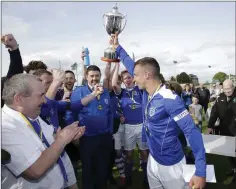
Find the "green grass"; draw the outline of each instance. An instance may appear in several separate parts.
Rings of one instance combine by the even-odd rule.
[[[215,155],[211,154],[207,154],[207,164],[212,164],[214,165],[217,183],[213,184],[209,183],[207,183],[206,189],[236,189],[236,184],[229,184],[232,179],[233,178],[225,178],[225,173],[231,169],[231,167],[228,160],[228,157],[224,156]],[[139,171],[138,172],[139,167],[139,163],[138,150],[136,150],[135,153],[134,165],[135,169],[133,172],[133,185],[128,189],[143,189],[142,184],[143,177],[143,173]],[[78,173],[77,171],[78,184],[80,189],[82,189],[81,184],[81,171],[80,169]],[[118,182],[119,175],[118,171],[116,170],[115,169],[113,174],[114,176],[117,180]],[[203,123],[203,131],[204,133],[207,129],[207,124],[204,120]],[[118,187],[109,185],[108,189],[118,189]]]

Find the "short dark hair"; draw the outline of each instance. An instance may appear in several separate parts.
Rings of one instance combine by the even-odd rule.
[[[24,66],[24,71],[25,69],[26,73],[28,73],[32,70],[36,70],[41,69],[47,70],[47,68],[46,64],[45,64],[41,61],[37,61],[33,60],[32,62],[31,60],[27,66]]]
[[[33,75],[40,77],[44,74],[52,75],[52,73],[46,70],[42,69],[40,69],[36,70],[33,74]]]
[[[75,76],[74,72],[70,70],[67,70],[66,69],[65,74],[70,73],[74,75]]]
[[[86,73],[87,75],[89,71],[97,71],[101,73],[100,68],[98,66],[94,65],[91,65],[87,68]]]
[[[146,66],[147,65],[152,67],[153,69],[152,68],[153,75],[159,78],[160,78],[160,68],[159,64],[156,59],[155,59],[151,57],[145,57],[141,59],[140,59],[137,61],[136,62],[134,66],[134,67],[138,65],[142,66]]]
[[[167,84],[169,84],[168,88],[173,91],[179,96],[181,96],[182,92],[182,88],[180,84],[178,82],[174,81],[171,81]]]

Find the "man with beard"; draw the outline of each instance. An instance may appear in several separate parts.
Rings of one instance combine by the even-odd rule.
[[[70,99],[70,96],[73,90],[75,82],[76,82],[75,76],[73,71],[69,70],[66,70],[65,73],[64,87],[63,89],[59,89],[56,95],[55,100],[63,100]]]
[[[66,70],[65,73],[65,79],[63,84],[64,88],[63,89],[59,89],[55,98],[55,100],[60,101],[69,101],[70,99],[71,94],[73,90],[74,85],[76,81],[75,77],[74,72],[70,70]],[[72,162],[74,168],[76,173],[77,161],[78,161],[80,156],[79,152],[78,147],[77,145],[71,142],[65,148],[65,149],[69,156]],[[67,109],[67,110],[62,112],[58,112],[59,124],[62,128],[72,123],[73,123],[73,114],[71,109]]]
[[[73,140],[78,140],[83,134],[86,128],[82,127],[78,127],[78,122],[75,122],[63,129],[58,128],[55,138],[52,125],[47,125],[39,116],[42,106],[45,102],[45,88],[40,79],[33,75],[27,74],[19,74],[6,81],[3,91],[3,97],[5,104],[2,110],[2,148],[11,154],[11,162],[5,166],[12,172],[22,188],[32,188],[36,189],[43,188],[56,188],[60,189],[68,187],[70,189],[77,189],[76,181],[72,165],[67,154],[64,151],[64,147]]]
[[[233,81],[228,79],[223,82],[223,93],[220,94],[212,108],[210,118],[208,124],[208,133],[212,133],[217,118],[219,118],[220,122],[219,128],[220,134],[220,135],[227,136],[236,136],[235,130],[236,128],[236,90],[234,86],[233,85]],[[229,157],[229,160],[232,166],[232,170],[226,173],[226,176],[233,176],[233,178],[232,182],[236,182],[236,158],[234,157]]]
[[[81,125],[86,125],[86,131],[84,137],[80,141],[80,153],[82,164],[82,189],[107,189],[107,173],[112,147],[113,122],[113,118],[110,98],[108,90],[103,88],[99,83],[101,78],[101,73],[99,68],[93,64],[87,68],[86,73],[87,85],[76,88],[73,92],[71,96],[71,104],[85,98],[90,98],[90,101],[87,101],[87,103],[83,103],[84,107],[81,109],[79,109],[75,112],[77,120],[79,120]]]

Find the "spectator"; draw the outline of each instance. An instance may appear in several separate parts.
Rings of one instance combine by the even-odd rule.
[[[210,119],[208,123],[208,134],[213,132],[214,127],[216,122],[219,117],[220,121],[220,126],[219,124],[220,135],[227,136],[234,136],[236,135],[233,131],[236,115],[236,90],[234,86],[233,85],[233,81],[228,79],[223,82],[223,93],[220,94],[212,108]],[[232,166],[232,170],[226,173],[226,176],[232,176],[234,177],[232,181],[232,182],[236,182],[236,161],[235,157],[230,157],[229,160]]]
[[[192,93],[193,95],[196,91],[195,87],[193,83],[190,83],[190,90]]]
[[[199,99],[199,103],[203,108],[205,112],[206,113],[208,106],[210,95],[210,93],[208,89],[204,87],[204,84],[200,84],[200,86],[201,87],[197,88],[196,93],[198,95]]]
[[[185,85],[185,90],[183,90],[182,94],[182,98],[185,104],[186,109],[188,109],[189,105],[192,104],[192,93],[190,87],[190,85],[188,84]]]
[[[192,101],[193,103],[188,107],[191,107],[193,112],[194,117],[195,116],[198,123],[196,126],[202,131],[202,114],[203,112],[202,107],[199,103],[199,97],[197,95],[193,95],[192,97]]]

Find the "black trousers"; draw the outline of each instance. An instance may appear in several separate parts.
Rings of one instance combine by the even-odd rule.
[[[112,136],[109,132],[105,134],[101,134],[94,136],[83,136],[80,140],[80,154],[82,165],[82,189],[107,189],[107,185],[108,167],[110,161],[110,157],[112,148]]]
[[[205,113],[207,112],[208,107],[208,103],[206,102],[202,103],[199,103],[202,107],[203,108]]]
[[[113,175],[112,170],[113,172],[113,167],[115,163],[116,153],[115,146],[115,142],[113,138],[112,141],[112,148],[111,152],[109,165],[108,168],[108,179],[112,179],[111,178]],[[118,131],[120,123],[120,119],[113,119],[113,128],[114,134]]]
[[[232,168],[236,169],[236,158],[234,157],[230,157],[228,158]]]

